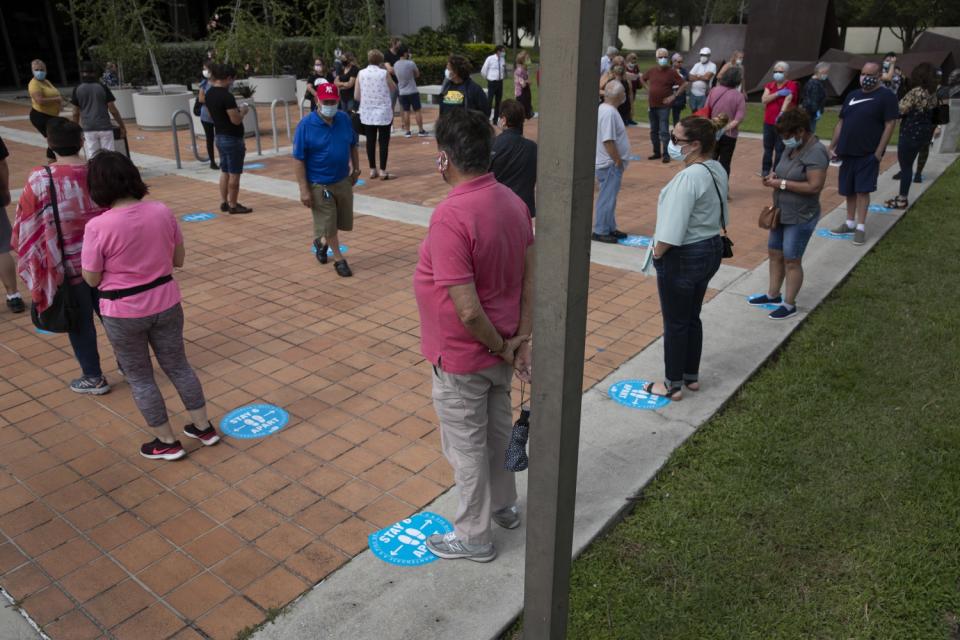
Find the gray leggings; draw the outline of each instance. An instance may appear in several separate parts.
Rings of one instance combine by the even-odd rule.
[[[157,427],[168,422],[168,415],[162,395],[156,383],[149,350],[151,346],[161,368],[176,388],[187,410],[200,409],[206,404],[200,382],[187,360],[183,340],[183,329],[184,319],[182,307],[179,303],[160,313],[141,318],[119,318],[103,316],[102,322],[124,374],[132,390],[133,397],[148,426]]]

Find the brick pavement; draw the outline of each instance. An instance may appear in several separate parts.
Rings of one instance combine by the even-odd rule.
[[[427,369],[418,352],[419,325],[410,282],[424,228],[363,215],[342,239],[356,277],[342,280],[312,257],[309,214],[298,202],[244,191],[241,200],[256,209],[254,215],[183,224],[188,264],[176,275],[185,296],[187,352],[203,383],[214,420],[232,409],[258,400],[283,406],[292,414],[288,427],[264,440],[225,439],[219,446],[200,450],[189,440],[190,457],[173,465],[146,460],[135,454],[138,444],[148,438],[127,386],[117,375],[109,345],[101,334],[101,354],[114,390],[103,398],[77,397],[64,387],[77,368],[65,336],[39,336],[26,317],[3,316],[0,338],[0,583],[53,638],[230,638],[304,592],[366,547],[366,534],[421,509],[453,484],[450,470],[440,453]],[[591,275],[584,389],[590,388],[654,340],[662,332],[654,281],[636,273],[593,264]],[[418,204],[433,204],[446,193],[433,166],[433,141],[393,139],[398,181],[365,184],[358,192]],[[674,169],[642,161],[631,165],[621,201],[621,226],[630,232],[651,233],[653,217],[652,189],[660,187]],[[751,180],[735,185],[731,233],[737,241],[739,266],[756,266],[761,260],[762,234],[753,233],[753,211],[766,196]],[[150,178],[152,197],[168,202],[178,215],[212,209],[218,202],[215,186],[183,177]],[[734,176],[749,176],[757,153],[755,140],[742,141]],[[175,425],[188,422],[171,384],[159,376]],[[265,175],[291,180],[290,159],[266,159]],[[39,148],[16,144],[12,160],[16,176],[25,173],[20,154],[43,158]],[[645,130],[631,129],[636,154],[643,154]]]

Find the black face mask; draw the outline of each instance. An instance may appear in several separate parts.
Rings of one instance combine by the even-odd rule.
[[[51,147],[55,154],[62,157],[78,155],[82,147],[83,146],[78,146],[74,147]]]

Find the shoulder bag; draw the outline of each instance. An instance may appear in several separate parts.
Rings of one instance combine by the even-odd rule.
[[[722,248],[722,259],[728,259],[734,257],[733,250],[734,243],[729,237],[725,225],[724,218],[725,202],[720,190],[714,174],[703,162],[697,164],[703,165],[710,175],[720,202],[720,224],[723,232],[721,236]]]
[[[31,304],[31,318],[36,328],[55,333],[67,333],[75,327],[78,314],[78,308],[72,294],[69,282],[69,275],[66,269],[66,256],[59,212],[56,189],[49,166],[43,167],[48,175],[51,203],[61,257],[60,267],[63,271],[63,280],[57,288],[55,295],[48,308],[41,312],[37,308],[36,303]]]

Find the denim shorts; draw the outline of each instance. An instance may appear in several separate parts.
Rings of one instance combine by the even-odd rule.
[[[222,173],[235,174],[242,174],[244,161],[246,152],[244,139],[241,137],[217,134],[215,137],[215,143],[220,156],[220,165]]]
[[[810,221],[796,224],[780,224],[778,228],[770,231],[768,241],[768,249],[781,251],[787,260],[798,260],[802,258],[808,243],[818,223],[818,216],[814,216]]]

